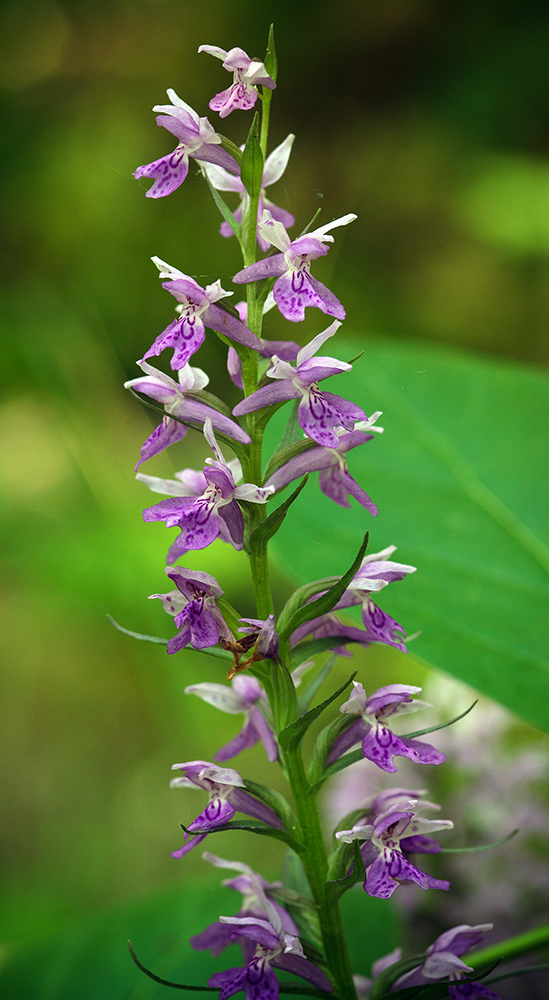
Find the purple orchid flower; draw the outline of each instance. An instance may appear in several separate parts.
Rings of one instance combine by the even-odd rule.
[[[190,940],[194,948],[210,949],[215,956],[238,937],[242,946],[245,967],[234,968],[214,974],[208,981],[208,985],[220,988],[220,1000],[224,1000],[240,990],[244,991],[246,1000],[276,1000],[279,996],[279,983],[272,967],[288,971],[304,979],[315,987],[328,993],[334,990],[327,977],[305,957],[300,941],[296,934],[286,931],[278,911],[272,908],[268,918],[254,915],[250,916],[221,917],[218,923],[210,926],[204,933]],[[219,930],[220,926],[226,929],[225,934]]]
[[[276,85],[267,72],[264,63],[256,59],[251,59],[240,47],[235,47],[228,51],[216,46],[206,45],[200,45],[198,52],[205,52],[221,60],[225,69],[234,74],[232,85],[212,98],[209,103],[209,107],[219,113],[220,118],[225,118],[234,110],[251,110],[257,101],[258,93],[255,87],[260,85],[269,89],[275,89]]]
[[[209,832],[223,825],[232,819],[237,811],[253,817],[274,828],[283,829],[283,823],[273,811],[245,790],[244,781],[236,770],[222,767],[206,761],[194,761],[172,765],[172,769],[183,771],[183,777],[174,778],[171,783],[171,787],[200,788],[209,792],[209,800],[206,809],[187,827],[191,834],[201,831],[190,837],[186,832],[183,845],[179,850],[172,852],[172,856],[179,859],[203,841]]]
[[[225,685],[206,682],[188,686],[184,690],[187,694],[192,693],[220,710],[229,714],[245,713],[245,721],[241,732],[215,754],[215,759],[223,762],[232,758],[244,750],[254,746],[261,740],[269,761],[277,760],[278,750],[271,722],[266,720],[270,715],[269,706],[265,693],[258,680],[253,676],[237,673],[232,682],[232,689]]]
[[[239,917],[252,916],[260,919],[279,920],[285,932],[297,936],[299,931],[291,916],[280,903],[271,897],[271,891],[282,888],[281,882],[270,883],[244,863],[225,860],[205,850],[202,857],[216,867],[229,869],[238,873],[235,877],[223,880],[221,884],[239,892],[242,896],[242,904],[236,916]],[[209,949],[216,958],[226,946],[233,943],[230,926],[217,920],[203,932],[190,939],[191,946],[197,950]]]
[[[403,579],[407,575],[416,571],[416,567],[390,561],[389,557],[395,550],[396,546],[390,546],[380,552],[371,554],[365,557],[360,568],[335,608],[337,610],[358,604],[362,604],[362,620],[371,637],[371,641],[381,642],[407,652],[403,640],[407,635],[402,626],[373,602],[370,596],[371,592],[377,592],[384,588],[391,582]]]
[[[473,968],[467,965],[460,957],[478,946],[483,941],[485,933],[493,929],[493,924],[485,924],[472,926],[463,924],[455,927],[440,935],[427,950],[427,958],[421,967],[403,975],[393,986],[393,990],[427,984],[440,979],[453,980],[448,985],[448,995],[453,1000],[500,1000],[499,996],[481,983],[471,981],[459,982],[465,977],[474,972]]]
[[[209,382],[209,378],[201,369],[192,367],[188,364],[178,371],[178,382],[144,361],[137,362],[147,375],[125,382],[124,386],[146,395],[163,405],[166,413],[161,423],[146,440],[141,449],[141,456],[135,468],[137,470],[142,463],[185,437],[188,427],[171,417],[178,417],[185,420],[203,425],[207,416],[211,419],[213,428],[242,443],[251,444],[251,438],[237,423],[208,405],[197,400],[190,394],[204,388]]]
[[[328,249],[324,244],[333,241],[333,237],[328,235],[329,229],[348,224],[358,217],[353,214],[348,214],[299,238],[292,242],[283,224],[272,217],[269,211],[265,209],[259,228],[259,236],[270,245],[275,246],[281,252],[244,268],[234,276],[233,281],[239,284],[275,277],[273,295],[280,312],[288,321],[299,322],[305,319],[304,311],[306,307],[313,306],[340,320],[345,319],[345,311],[341,303],[327,287],[310,274],[310,261],[327,254]]]
[[[333,336],[341,324],[336,321],[298,352],[296,368],[274,355],[272,364],[266,374],[275,381],[272,385],[264,386],[246,398],[233,409],[233,414],[237,416],[257,410],[273,404],[292,399],[301,399],[298,408],[298,421],[304,433],[322,447],[337,449],[339,440],[334,428],[341,425],[348,431],[352,431],[356,421],[369,420],[363,410],[355,404],[331,393],[319,390],[318,381],[351,369],[351,364],[327,357],[318,357],[313,361],[314,356],[327,339]]]
[[[197,550],[207,547],[220,533],[220,519],[224,522],[228,537],[235,548],[242,549],[244,532],[244,519],[237,501],[242,500],[255,503],[266,503],[272,494],[272,488],[262,488],[246,483],[236,486],[234,472],[240,469],[240,462],[227,463],[215,439],[210,418],[205,419],[204,434],[214,454],[215,459],[207,459],[203,474],[207,486],[202,494],[197,497],[195,481],[191,483],[191,490],[187,485],[185,472],[189,471],[196,477],[200,475],[188,469],[178,475],[179,481],[169,481],[138,473],[136,478],[146,483],[152,491],[171,493],[171,498],[146,509],[143,514],[145,522],[163,520],[168,527],[179,526],[182,532],[168,551],[168,563],[191,550]]]
[[[339,638],[344,637],[344,643],[353,642],[366,646],[371,645],[371,639],[367,631],[353,626],[345,625],[334,613],[330,612],[316,618],[312,619],[295,629],[290,638],[290,643],[293,649],[303,639],[318,639],[333,636]],[[344,644],[338,646],[334,646],[332,651],[340,656],[353,656],[346,649]]]
[[[366,421],[360,421],[356,426],[354,431],[348,432],[336,429],[335,433],[338,439],[338,448],[312,447],[287,462],[268,478],[266,485],[274,486],[276,492],[282,490],[290,483],[312,472],[319,471],[319,485],[323,493],[343,507],[350,507],[349,496],[352,496],[376,517],[378,513],[378,507],[349,474],[344,453],[372,439],[374,435],[369,430],[382,433],[384,428],[372,426],[381,414],[378,410]]]
[[[360,716],[334,743],[326,762],[331,764],[360,741],[364,756],[386,772],[393,773],[398,770],[394,763],[394,756],[404,756],[416,763],[437,765],[446,761],[446,755],[427,743],[418,740],[395,735],[386,723],[394,716],[411,713],[429,705],[425,702],[412,699],[412,695],[420,692],[421,688],[408,685],[394,684],[380,688],[368,697],[361,683],[353,681],[353,691],[349,700],[340,707],[340,713]]]
[[[193,649],[209,648],[217,644],[220,638],[230,640],[234,637],[215,601],[224,594],[215,578],[206,572],[168,566],[165,571],[178,588],[166,594],[153,594],[149,599],[160,599],[166,612],[175,617],[175,624],[181,630],[167,643],[167,653],[172,654],[190,644]]]
[[[405,851],[435,853],[430,843],[432,838],[423,836],[427,832],[453,828],[453,822],[442,820],[429,820],[415,815],[416,800],[398,802],[397,808],[392,806],[376,818],[372,824],[356,823],[351,830],[336,832],[336,838],[350,844],[356,839],[361,842],[361,852],[366,870],[366,879],[363,886],[368,895],[382,899],[390,898],[401,881],[412,881],[425,890],[429,888],[449,889],[449,881],[436,879],[418,869],[405,855]]]
[[[180,313],[157,338],[141,360],[160,354],[165,348],[174,348],[174,353],[170,363],[172,369],[176,370],[184,367],[205,340],[205,327],[212,329],[252,349],[260,350],[261,344],[259,340],[239,319],[215,304],[219,300],[233,294],[222,289],[219,280],[203,289],[194,279],[156,257],[152,257],[153,261],[159,269],[160,277],[170,279],[161,285],[181,303],[175,310]]]
[[[168,195],[177,189],[184,181],[188,173],[189,165],[189,157],[213,163],[229,170],[238,171],[236,160],[221,147],[222,140],[206,118],[200,118],[192,108],[178,97],[174,90],[170,89],[166,92],[173,104],[154,106],[153,111],[160,112],[156,120],[158,125],[163,127],[175,135],[180,142],[173,152],[145,165],[138,167],[133,176],[137,179],[144,177],[154,179],[154,184],[146,193],[147,197],[158,198]]]
[[[264,169],[258,207],[258,228],[265,209],[269,210],[273,219],[281,223],[287,229],[292,227],[295,222],[294,216],[286,210],[280,208],[267,199],[264,189],[275,183],[282,177],[287,165],[295,136],[291,134],[266,158]],[[216,165],[205,164],[202,169],[215,189],[221,191],[233,191],[239,194],[241,198],[240,203],[233,213],[236,220],[240,222],[248,210],[249,198],[241,178]],[[269,249],[270,245],[261,234],[258,229],[257,240],[262,252],[266,253]],[[230,237],[234,235],[233,231],[227,222],[222,222],[220,229],[221,236]]]

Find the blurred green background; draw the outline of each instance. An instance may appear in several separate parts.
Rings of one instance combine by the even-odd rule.
[[[314,271],[344,302],[354,335],[440,342],[523,363],[546,364],[549,293],[549,8],[545,2],[442,2],[423,0],[279,2],[143,0],[101,2],[9,0],[0,9],[0,80],[3,96],[2,158],[4,262],[1,292],[2,342],[0,437],[2,443],[3,663],[0,735],[4,753],[2,847],[4,891],[0,915],[3,940],[16,940],[102,907],[180,884],[184,874],[168,853],[180,845],[178,822],[194,817],[199,797],[167,790],[171,762],[211,755],[234,731],[233,721],[198,703],[181,695],[183,685],[223,675],[192,653],[170,659],[161,647],[136,644],[109,627],[106,614],[139,631],[170,635],[171,623],[147,594],[164,589],[165,527],[140,521],[149,497],[131,472],[153,419],[120,386],[138,373],[134,364],[173,315],[148,257],[158,255],[205,283],[220,277],[226,289],[239,264],[235,242],[217,238],[218,219],[196,168],[179,191],[165,200],[146,199],[131,171],[173,149],[172,137],[156,127],[151,110],[170,87],[204,115],[208,100],[229,82],[218,62],[195,52],[200,44],[237,45],[262,58],[270,21],[275,21],[280,76],[272,113],[272,145],[293,131],[297,136],[289,170],[273,192],[274,200],[295,214],[299,231],[321,206],[323,222],[353,210],[359,217]],[[219,542],[191,563],[216,574],[242,613],[251,613],[244,560]],[[222,348],[211,339],[196,360],[211,376],[211,389],[227,398]],[[280,852],[246,835],[246,858],[261,858],[267,876],[275,877]],[[318,316],[290,331],[275,315],[268,335],[306,340],[318,330]],[[390,680],[394,653],[382,649],[369,660],[382,683]],[[244,140],[248,117],[232,115],[222,129],[239,143]],[[190,436],[181,463],[199,467],[204,448]],[[216,849],[228,857],[242,856],[242,837],[235,836]],[[151,473],[171,475],[172,461],[166,455],[150,463]],[[249,758],[259,780],[269,774],[257,755]],[[409,683],[422,682],[422,667],[409,663]]]

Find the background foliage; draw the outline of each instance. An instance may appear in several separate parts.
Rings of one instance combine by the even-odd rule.
[[[171,761],[209,755],[234,732],[231,719],[213,719],[208,708],[181,695],[183,685],[205,679],[203,660],[191,653],[168,659],[161,648],[136,645],[106,626],[106,612],[139,631],[168,634],[169,622],[147,594],[163,589],[164,525],[142,526],[141,511],[148,498],[130,471],[151,420],[119,386],[136,373],[134,362],[173,315],[148,257],[155,253],[205,282],[220,277],[226,288],[238,264],[234,242],[216,239],[218,220],[195,170],[178,193],[161,202],[148,201],[130,172],[172,148],[150,111],[170,86],[204,114],[208,98],[225,84],[220,66],[195,51],[202,42],[263,54],[269,21],[275,18],[281,77],[273,112],[273,143],[297,133],[292,163],[275,194],[303,226],[320,206],[325,221],[351,210],[360,215],[314,272],[340,296],[365,356],[352,377],[365,382],[364,405],[385,408],[386,439],[367,446],[364,484],[384,508],[375,532],[398,527],[399,557],[421,565],[421,573],[397,587],[394,599],[409,632],[421,628],[418,656],[443,665],[433,650],[445,635],[452,668],[476,684],[477,663],[460,655],[465,619],[448,638],[449,587],[433,605],[429,569],[442,572],[427,551],[445,489],[453,488],[435,457],[419,471],[401,433],[410,401],[422,420],[436,426],[439,403],[453,442],[522,523],[542,538],[547,526],[541,491],[541,378],[527,366],[546,364],[549,253],[548,76],[549,10],[541,0],[453,4],[428,0],[278,2],[145,0],[91,4],[74,0],[7,0],[0,12],[5,265],[0,299],[4,332],[0,418],[4,575],[3,671],[0,728],[5,760],[1,827],[4,892],[0,925],[6,943],[63,925],[66,919],[183,884],[183,871],[168,855],[179,843],[178,822],[189,818],[197,799],[166,791]],[[498,562],[481,520],[474,523],[454,490],[456,519],[448,532],[448,564],[464,573],[472,620],[484,622],[487,606],[502,645],[516,637],[505,702],[511,704],[522,653],[539,656],[540,604],[524,577],[542,579],[512,539],[494,539]],[[216,574],[244,615],[250,611],[244,562],[220,543],[192,563]],[[397,654],[382,649],[357,662],[374,684],[393,681]],[[211,389],[226,396],[222,349],[211,339],[196,361],[212,375]],[[487,544],[488,582],[467,578],[468,551]],[[498,601],[499,584],[521,590],[521,615]],[[280,854],[260,844],[262,871],[275,876]],[[404,681],[421,684],[426,668],[410,654]],[[190,438],[181,464],[199,466],[203,444]],[[320,329],[314,315],[291,334],[305,342]],[[229,132],[239,141],[245,134],[245,117],[232,116]],[[478,661],[493,683],[497,650]],[[223,845],[228,858],[243,855],[240,837]],[[169,458],[151,461],[151,473],[172,473]],[[463,386],[444,379],[456,357]],[[408,362],[398,361],[392,339],[409,346]],[[287,326],[272,318],[271,336],[288,336]],[[529,698],[528,717],[541,724],[541,709]],[[251,864],[258,847],[244,834]],[[341,548],[350,529],[342,511]],[[285,588],[282,548],[278,593]],[[250,756],[259,781],[267,776]],[[399,393],[405,374],[411,391]],[[444,354],[446,347],[474,354]]]

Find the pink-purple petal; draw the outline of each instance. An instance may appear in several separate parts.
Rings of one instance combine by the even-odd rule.
[[[184,148],[178,147],[175,151],[162,157],[155,161],[137,168],[133,175],[137,180],[142,177],[154,179],[154,184],[146,193],[146,197],[155,198],[164,197],[174,192],[184,181],[188,172],[188,155]]]

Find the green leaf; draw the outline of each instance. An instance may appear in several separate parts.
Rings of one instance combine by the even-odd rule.
[[[274,37],[274,24],[270,24],[269,33],[266,53],[264,63],[267,73],[276,84],[277,76],[277,58]]]
[[[309,476],[305,476],[301,481],[299,485],[290,496],[271,513],[252,533],[250,539],[251,546],[264,549],[270,540],[278,530],[282,524],[289,508],[297,498],[307,482]]]
[[[265,468],[263,480],[267,481],[275,472],[292,459],[314,447],[319,447],[310,439],[303,439],[291,442],[291,435],[292,415],[289,420],[278,446],[269,460]]]
[[[311,786],[314,791],[318,790],[323,783],[330,777],[354,763],[356,763],[365,758],[361,748],[360,748],[345,754],[323,770],[321,776],[315,780],[311,774]]]
[[[359,841],[355,839],[352,846],[353,850],[353,866],[350,874],[343,878],[327,882],[325,888],[326,895],[336,902],[344,892],[351,888],[359,882],[365,883],[366,875],[365,868],[360,849]]]
[[[143,634],[127,629],[119,624],[111,615],[107,614],[107,618],[114,627],[121,632],[133,638],[144,641],[165,645],[169,642],[169,639]]]
[[[368,544],[368,533],[366,533],[357,555],[347,572],[320,597],[313,601],[304,603],[296,608],[295,593],[288,601],[278,621],[278,631],[281,640],[285,640],[301,625],[331,610],[343,594],[348,584],[354,576],[360,566]]]
[[[549,664],[547,634],[549,615],[549,489],[547,476],[549,437],[543,429],[549,426],[549,382],[545,376],[526,368],[432,345],[368,343],[364,357],[351,372],[330,380],[330,391],[339,392],[370,410],[383,409],[385,433],[346,455],[350,473],[379,505],[381,515],[372,523],[370,551],[378,551],[392,543],[399,547],[395,558],[418,567],[418,574],[390,585],[375,600],[410,632],[421,630],[412,651],[422,661],[450,673],[539,727],[549,730]],[[341,511],[321,492],[305,512],[296,509],[272,544],[278,559],[299,581],[332,573],[342,550],[350,548],[366,517],[363,508],[351,500],[351,511]],[[340,345],[340,352],[350,357],[362,343]]]
[[[262,784],[253,781],[249,779],[244,779],[245,787],[247,791],[266,805],[281,819],[285,827],[289,832],[297,828],[296,820],[292,809],[287,801],[281,793],[276,790]]]
[[[140,971],[142,972],[155,982],[168,987],[190,991],[207,992],[217,992],[215,987],[188,985],[177,983],[161,978],[145,967],[138,958],[133,948],[131,941],[128,941],[128,946],[131,958]]]
[[[282,841],[284,843],[298,854],[303,852],[304,848],[297,840],[284,830],[270,826],[258,820],[247,820],[237,821],[231,820],[224,824],[217,827],[204,830],[197,829],[193,831],[189,831],[183,824],[180,824],[182,829],[190,836],[195,836],[205,832],[209,835],[219,833],[226,832],[230,830],[240,830],[250,832]]]
[[[353,679],[356,675],[356,670],[349,680],[327,699],[313,709],[312,709],[281,731],[279,735],[279,741],[282,747],[287,750],[292,751],[298,746],[309,727],[322,713],[325,709],[337,699],[351,684]]]
[[[349,642],[348,636],[342,635],[331,636],[314,639],[307,639],[299,643],[291,650],[290,657],[290,666],[291,670],[298,666],[306,660],[311,658],[322,652],[344,645]]]
[[[408,733],[402,734],[402,738],[414,739],[429,733],[434,732],[447,727],[462,719],[471,712],[474,707],[478,704],[478,698],[462,713],[446,722],[430,727]]]
[[[245,147],[243,152],[241,168],[241,179],[243,184],[251,198],[258,196],[260,192],[262,183],[264,164],[263,156],[259,141],[259,114],[256,112],[252,121]]]
[[[228,224],[241,245],[241,225],[237,220],[219,193],[213,186],[205,170],[202,170],[202,173],[210,190],[211,195],[223,218]]]
[[[298,697],[298,704],[300,713],[305,713],[309,708],[318,690],[329,675],[337,662],[339,658],[338,654],[332,654],[326,661],[315,677],[311,679],[307,685],[305,685]]]
[[[476,853],[482,851],[490,850],[506,843],[513,838],[520,832],[519,828],[515,828],[513,831],[496,841],[489,844],[466,848],[441,848],[439,853],[450,853],[454,854],[459,853]]]

